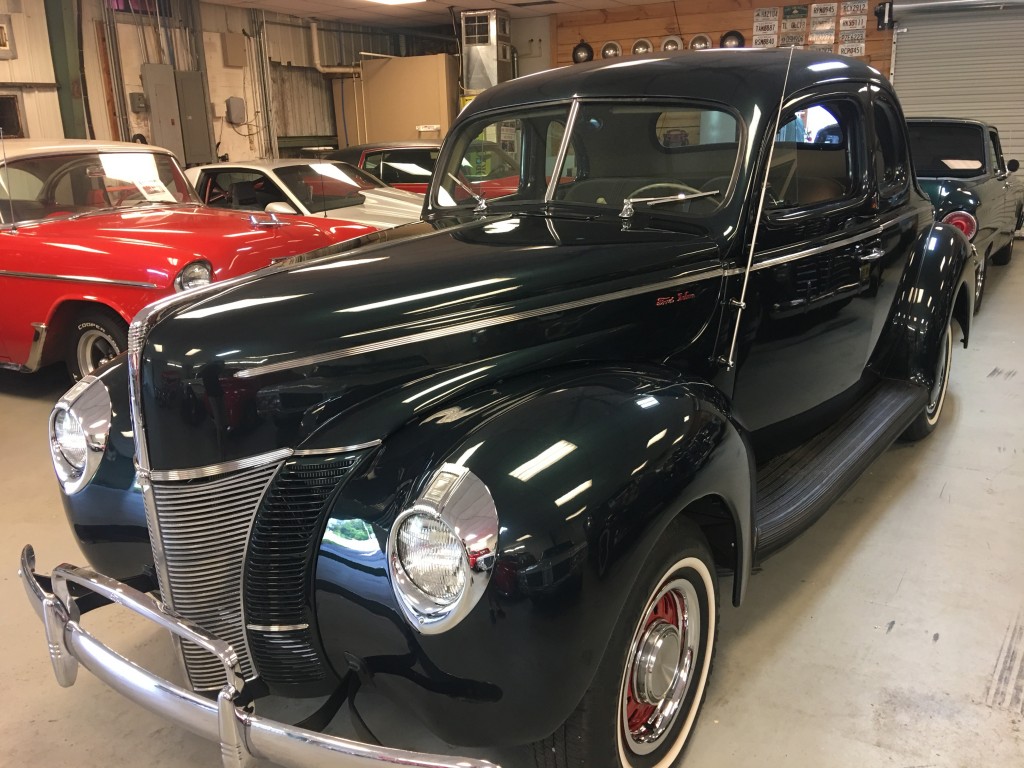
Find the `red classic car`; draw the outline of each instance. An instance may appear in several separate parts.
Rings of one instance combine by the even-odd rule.
[[[343,221],[243,213],[204,207],[169,151],[139,144],[80,141],[8,140],[0,178],[0,366],[29,372],[63,358],[76,379],[127,348],[128,323],[143,306],[168,294],[232,277],[289,257],[310,252],[376,232],[374,227]]]

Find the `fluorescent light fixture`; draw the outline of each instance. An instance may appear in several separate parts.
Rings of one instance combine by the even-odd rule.
[[[513,477],[525,482],[552,465],[576,449],[577,445],[564,440],[560,440],[533,458],[524,463],[509,473]]]
[[[371,2],[379,4],[392,6],[393,5],[400,5],[411,4],[415,3],[426,2],[426,0],[368,0]]]

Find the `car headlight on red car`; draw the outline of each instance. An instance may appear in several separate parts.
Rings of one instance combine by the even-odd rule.
[[[112,405],[106,385],[97,377],[87,374],[58,401],[51,412],[49,423],[49,437],[51,456],[58,479],[67,495],[72,495],[88,485],[97,472],[106,449],[112,416]]]
[[[203,261],[196,261],[189,264],[181,270],[175,280],[175,287],[177,291],[182,291],[209,285],[212,281],[212,270],[209,264]]]
[[[398,516],[392,528],[388,543],[388,562],[392,585],[402,611],[409,623],[423,634],[436,634],[447,630],[459,623],[480,599],[493,571],[499,530],[497,511],[490,493],[482,481],[462,465],[445,464],[432,475],[423,492],[411,507]]]
[[[969,240],[973,240],[978,228],[976,218],[971,214],[965,211],[956,211],[946,215],[942,220],[945,223],[950,224],[962,231]]]

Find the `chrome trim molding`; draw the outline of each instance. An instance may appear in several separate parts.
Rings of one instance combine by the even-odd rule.
[[[149,470],[149,478],[156,482],[166,482],[208,478],[238,470],[255,468],[267,464],[278,462],[288,458],[293,455],[292,449],[285,448],[237,460],[220,463],[193,468],[174,470]]]
[[[40,322],[33,322],[31,325],[33,329],[33,338],[28,357],[22,369],[25,372],[35,372],[40,366],[44,349],[47,332],[47,324]]]
[[[0,276],[25,279],[96,284],[131,287],[150,289],[158,289],[162,286],[154,283],[118,280],[96,277],[69,275],[58,275],[38,273],[17,272],[6,270],[0,270]]]
[[[581,308],[597,304],[631,297],[654,291],[687,285],[701,280],[723,276],[727,273],[720,266],[683,273],[668,280],[573,301],[476,321],[467,322],[395,338],[241,370],[233,374],[237,378],[251,378],[266,374],[319,364],[345,358],[419,342],[437,339],[460,333],[469,332],[542,316]],[[717,249],[710,249],[692,255],[696,256],[715,253]]]
[[[773,257],[772,254],[778,253],[786,248],[778,248],[767,251],[756,253],[754,259],[762,258],[766,260],[753,263],[752,271],[766,269],[835,249],[855,244],[859,241],[880,235],[888,228],[903,222],[907,219],[920,216],[918,211],[912,211],[882,223],[871,229],[853,236],[794,252]],[[726,270],[726,276],[732,276],[743,274],[747,269],[738,267]]]
[[[367,744],[320,733],[259,717],[240,706],[244,684],[233,647],[178,615],[154,598],[87,568],[61,565],[51,574],[53,594],[42,587],[35,574],[35,553],[30,545],[22,550],[19,575],[31,604],[44,625],[52,664],[59,683],[66,687],[74,684],[79,664],[122,695],[159,716],[199,736],[220,744],[224,768],[245,768],[255,758],[268,760],[286,768],[382,768],[399,765],[409,768],[496,768],[492,763],[482,760],[413,752]],[[149,672],[114,651],[81,627],[79,609],[69,594],[68,581],[76,584],[153,622],[180,639],[194,643],[216,657],[223,666],[228,680],[214,701],[188,691]]]
[[[301,449],[292,451],[292,455],[299,457],[303,456],[332,455],[341,454],[359,451],[380,446],[382,443],[382,439],[376,439],[371,441],[358,444],[332,448],[316,449]]]
[[[307,623],[299,623],[301,624],[283,625],[270,625],[246,624],[246,628],[250,630],[266,632],[289,632],[306,630],[311,626]]]

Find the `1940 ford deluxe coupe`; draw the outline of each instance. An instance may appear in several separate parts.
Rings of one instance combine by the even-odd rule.
[[[967,342],[977,256],[959,229],[933,221],[932,206],[912,178],[905,121],[891,87],[877,71],[857,61],[807,51],[689,52],[579,65],[515,80],[482,93],[461,115],[445,141],[424,207],[424,235],[263,272],[150,305],[131,324],[128,354],[80,381],[52,410],[49,440],[67,514],[91,567],[60,566],[49,576],[35,573],[35,553],[25,546],[20,575],[44,624],[57,680],[71,686],[79,664],[146,708],[221,745],[225,766],[243,766],[252,755],[290,766],[481,766],[487,763],[344,739],[261,716],[262,696],[323,697],[334,708],[367,685],[404,705],[447,743],[468,747],[532,744],[537,765],[665,766],[682,753],[705,695],[716,642],[720,574],[731,574],[731,600],[740,604],[753,566],[809,526],[893,440],[924,438],[940,420],[957,324]],[[112,601],[143,615],[175,634],[190,691],[131,664],[82,628],[79,614]],[[497,142],[518,164],[491,177],[463,172],[481,142]]]

